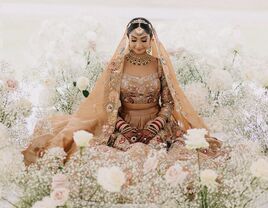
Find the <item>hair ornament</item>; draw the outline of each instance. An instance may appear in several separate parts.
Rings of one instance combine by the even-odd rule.
[[[145,24],[149,25],[150,28],[152,29],[152,28],[151,24],[142,19],[138,18],[140,19],[137,19],[128,24],[127,28],[128,28],[133,24],[138,23],[139,24],[139,28],[141,23],[143,24]]]

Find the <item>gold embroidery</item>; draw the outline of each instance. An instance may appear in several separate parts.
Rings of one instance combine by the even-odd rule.
[[[109,113],[111,113],[113,111],[114,107],[112,103],[109,103],[106,107],[106,111]]]
[[[115,91],[111,91],[109,94],[109,100],[112,101],[116,100],[119,96],[119,93]]]
[[[165,117],[166,119],[170,118],[171,115],[173,111],[174,107],[174,103],[172,95],[171,96],[170,86],[168,86],[168,82],[167,81],[164,73],[162,72],[161,81],[161,109],[159,113],[159,115]],[[163,71],[163,68],[160,62],[159,63],[160,71]]]
[[[158,72],[142,77],[135,76],[126,74],[123,75],[121,87],[121,96],[120,94],[121,101],[128,103],[137,103],[141,104],[148,103],[154,103],[158,102],[160,94],[160,81],[158,77]]]
[[[115,125],[116,120],[118,112],[118,109],[120,105],[119,95],[120,87],[121,80],[122,74],[122,68],[124,57],[123,53],[124,51],[123,50],[121,55],[117,56],[113,59],[111,61],[108,68],[109,83],[104,83],[106,88],[104,97],[109,97],[109,101],[103,106],[106,110],[108,119],[107,124],[103,124],[106,128],[102,128],[102,135],[100,135],[100,139],[102,139],[102,143],[106,143],[109,138],[109,134],[114,131]],[[109,127],[109,131],[107,131],[107,125]]]
[[[162,57],[161,56],[161,60],[163,64],[163,66],[160,61],[159,59],[159,65],[164,72],[165,70],[165,74],[163,75],[165,78],[170,92],[173,99],[173,101],[176,107],[175,108],[176,111],[179,112],[180,112],[182,108],[181,106],[180,99],[179,99],[175,89],[174,88],[174,87],[171,81],[170,80],[169,74],[167,68],[166,62],[164,58]]]

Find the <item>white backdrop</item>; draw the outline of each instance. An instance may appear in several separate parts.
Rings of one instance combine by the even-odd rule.
[[[183,19],[196,22],[214,21],[215,25],[231,25],[237,27],[241,32],[241,41],[244,47],[256,55],[262,56],[266,59],[268,59],[268,24],[268,1],[262,0],[237,0],[233,1],[229,0],[225,1],[206,0],[202,1],[187,0],[167,0],[163,1],[155,0],[143,1],[139,0],[131,1],[116,0],[106,1],[92,0],[88,1],[84,0],[64,0],[48,0],[44,1],[38,0],[10,0],[8,1],[2,0],[0,4],[0,57],[5,59],[12,64],[17,64],[17,67],[27,67],[27,63],[31,62],[31,57],[28,56],[28,42],[32,34],[37,32],[45,20],[51,18],[64,20],[65,17],[75,15],[91,15],[97,18],[104,18],[108,19],[109,25],[114,25],[119,17],[121,24],[126,24],[132,18],[138,16],[143,16],[149,19],[153,22],[164,21],[172,27],[170,20]]]

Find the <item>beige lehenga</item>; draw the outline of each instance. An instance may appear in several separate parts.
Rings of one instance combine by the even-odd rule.
[[[163,144],[177,144],[170,148],[170,156],[175,160],[185,158],[185,153],[188,154],[183,145],[183,142],[180,136],[191,128],[207,128],[203,121],[195,111],[178,84],[174,70],[168,54],[162,44],[158,39],[156,32],[153,29],[152,46],[151,54],[158,63],[154,73],[145,75],[141,71],[139,76],[130,75],[125,72],[124,67],[126,63],[125,56],[129,53],[128,42],[126,31],[113,56],[96,83],[94,88],[88,97],[82,101],[76,112],[72,115],[60,116],[52,116],[46,119],[51,125],[51,131],[47,133],[42,125],[44,121],[40,121],[36,126],[32,141],[27,148],[23,151],[25,162],[28,165],[34,162],[43,155],[44,150],[54,147],[62,147],[69,157],[78,149],[73,139],[73,133],[78,130],[84,130],[93,133],[94,139],[90,145],[102,149],[108,150],[112,152],[124,150],[126,154],[133,154],[133,152],[139,152],[143,149],[157,148]],[[168,119],[164,128],[152,139],[148,145],[138,142],[130,144],[114,127],[119,116],[134,127],[141,128],[151,119],[155,118],[159,114],[164,114]],[[208,138],[213,154],[217,152],[221,146],[221,142],[208,136]]]
[[[149,141],[149,146],[156,148],[162,145],[160,144],[169,142],[171,144],[176,141],[176,140],[183,132],[174,118],[173,119],[172,112],[174,107],[174,103],[167,84],[159,59],[156,59],[157,64],[157,68],[154,72],[144,75],[145,71],[146,70],[140,71],[139,76],[131,75],[124,72],[122,77],[120,93],[121,106],[118,113],[119,116],[133,127],[139,129],[144,129],[146,124],[157,117],[159,114],[169,118],[163,129],[161,129],[155,137]],[[125,151],[131,147],[131,143],[122,135],[117,131],[115,131],[110,138],[108,142],[108,145]]]

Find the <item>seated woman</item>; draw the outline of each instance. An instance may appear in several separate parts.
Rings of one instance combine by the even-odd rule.
[[[128,24],[124,35],[116,51],[105,70],[97,81],[95,87],[91,93],[80,105],[77,111],[72,116],[53,116],[47,119],[51,122],[52,132],[45,132],[40,122],[35,129],[34,138],[29,146],[23,152],[25,159],[25,163],[28,165],[36,161],[37,158],[41,156],[46,149],[53,147],[62,147],[67,153],[69,158],[75,152],[77,148],[73,138],[73,133],[78,130],[85,130],[94,134],[94,139],[91,145],[107,145],[114,148],[125,151],[138,147],[139,149],[141,143],[156,148],[163,146],[164,143],[168,149],[172,149],[176,146],[183,146],[184,142],[181,136],[190,128],[207,128],[202,120],[194,110],[178,84],[172,64],[166,51],[162,44],[158,39],[157,35],[151,23],[144,18],[139,17],[131,20]],[[203,154],[216,154],[221,145],[220,141],[207,135],[207,139],[210,144],[210,148]]]

